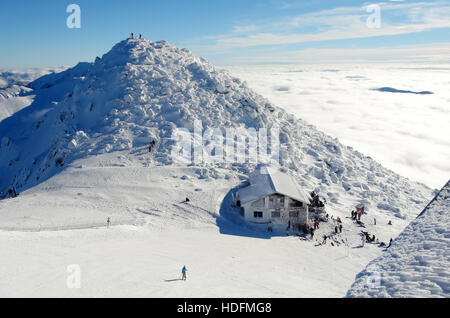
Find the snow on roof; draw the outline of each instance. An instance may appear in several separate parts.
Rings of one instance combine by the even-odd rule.
[[[281,194],[302,202],[309,204],[309,197],[300,187],[293,177],[277,170],[263,169],[258,169],[250,175],[249,179],[250,185],[238,191],[238,195],[242,205],[276,193]]]

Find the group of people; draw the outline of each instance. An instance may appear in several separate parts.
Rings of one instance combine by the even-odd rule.
[[[351,215],[352,216],[352,220],[359,221],[361,221],[362,213],[363,215],[363,210],[357,211],[352,210]]]
[[[392,244],[393,240],[392,237],[387,247],[384,242],[380,242],[378,238],[374,235],[371,236],[368,232],[362,231],[361,232],[362,242],[362,246],[364,246],[365,242],[370,243],[374,243],[379,244],[379,247],[383,247],[390,248]]]
[[[134,39],[134,33],[130,33],[130,38],[133,39]],[[139,35],[139,39],[142,39],[142,35],[140,33]]]
[[[335,232],[336,234],[341,233],[342,233],[343,226],[342,223],[339,223],[339,224],[335,226]]]
[[[375,235],[371,236],[368,232],[361,231],[365,238],[366,242],[371,243],[375,243],[373,242],[377,241],[378,244],[378,240],[376,240],[376,237]]]

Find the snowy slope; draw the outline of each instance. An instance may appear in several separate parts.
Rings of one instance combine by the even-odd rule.
[[[0,251],[2,259],[7,259],[0,268],[0,295],[129,296],[213,296],[222,297],[243,296],[342,297],[348,289],[356,275],[368,262],[382,253],[375,244],[359,249],[359,228],[348,216],[357,203],[365,203],[370,214],[362,218],[368,231],[385,241],[397,235],[421,211],[432,195],[430,189],[400,176],[302,121],[296,119],[252,91],[243,83],[186,50],[177,48],[166,42],[151,42],[147,40],[127,40],[119,43],[109,52],[90,65],[82,64],[61,74],[53,74],[37,80],[31,86],[35,95],[33,104],[0,122],[0,190],[13,186],[21,193],[17,199],[0,201],[0,244],[7,247]],[[278,127],[281,132],[281,167],[294,177],[305,191],[314,190],[327,199],[329,214],[343,219],[344,231],[341,235],[333,235],[334,223],[323,224],[312,241],[279,233],[269,236],[266,231],[243,223],[232,208],[229,191],[240,184],[255,167],[251,164],[174,165],[171,160],[172,133],[176,127],[192,129],[195,119],[201,120],[204,127]],[[82,264],[85,287],[78,291],[68,290],[65,284],[65,265]],[[197,280],[188,287],[179,287],[177,281],[171,281],[180,263],[187,263]],[[151,139],[158,141],[155,150],[149,155],[147,147]],[[107,233],[105,227],[106,217],[111,217],[113,227]],[[322,235],[331,235],[328,245],[320,245]],[[259,282],[263,276],[268,281],[264,286]],[[188,204],[181,202],[187,197],[192,201]]]
[[[0,257],[3,261],[0,267],[0,297],[47,297],[343,297],[357,274],[371,260],[382,252],[377,246],[368,244],[364,249],[358,249],[360,228],[355,226],[338,211],[332,212],[342,217],[345,225],[343,234],[333,237],[331,224],[322,224],[314,240],[305,240],[294,236],[286,237],[283,232],[272,235],[246,225],[222,211],[223,200],[230,188],[240,183],[241,176],[225,169],[218,169],[223,178],[198,178],[195,168],[157,165],[144,153],[129,161],[125,157],[126,152],[118,152],[77,160],[61,173],[20,195],[17,199],[0,201],[0,246]],[[68,276],[66,269],[72,263],[81,267],[81,289],[68,289],[66,283]],[[388,238],[397,234],[398,228],[379,225],[379,230]],[[177,281],[182,265],[188,266],[188,282]],[[327,245],[320,245],[324,233],[332,236]],[[111,228],[106,228],[106,218],[111,217]],[[190,203],[183,202],[186,196],[190,198]],[[149,166],[141,166],[144,159]]]
[[[393,243],[391,247],[384,255],[370,263],[366,269],[358,275],[355,282],[346,296],[351,297],[450,297],[450,231],[448,227],[450,220],[450,180],[430,204],[424,210],[415,221],[411,223]],[[377,284],[366,284],[372,281]]]

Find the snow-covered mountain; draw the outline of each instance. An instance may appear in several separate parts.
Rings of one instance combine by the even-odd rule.
[[[364,203],[369,214],[363,217],[366,229],[384,241],[396,236],[421,211],[432,195],[431,189],[402,177],[360,153],[321,132],[304,121],[288,114],[248,88],[246,84],[191,53],[163,41],[153,42],[142,39],[129,39],[116,44],[112,50],[91,64],[82,63],[61,73],[41,77],[28,85],[34,95],[34,103],[0,122],[0,189],[4,192],[13,185],[21,195],[14,200],[0,200],[0,240],[6,248],[0,251],[0,258],[9,260],[0,270],[0,277],[11,277],[0,284],[0,295],[11,295],[10,290],[27,290],[26,295],[108,296],[135,295],[200,297],[265,296],[322,296],[339,297],[345,295],[356,274],[371,260],[382,252],[375,244],[353,250],[358,245],[361,228],[348,217],[358,203]],[[232,214],[229,194],[255,167],[255,163],[173,164],[171,154],[174,141],[171,134],[178,128],[193,130],[194,120],[200,120],[205,128],[278,128],[280,132],[280,165],[285,172],[292,174],[303,189],[316,192],[326,199],[329,215],[343,219],[344,233],[335,236],[333,222],[323,224],[313,240],[269,234],[244,223]],[[59,283],[59,267],[74,262],[87,266],[86,286],[76,295]],[[189,288],[174,289],[169,286],[171,270],[186,261],[192,276],[204,277]],[[112,225],[111,232],[102,232],[108,216]],[[329,245],[320,245],[323,234],[330,236]],[[157,140],[152,154],[147,151],[150,140]],[[34,253],[32,257],[21,250],[24,244]],[[17,273],[16,263],[28,264]],[[265,288],[260,284],[261,274],[266,279]],[[119,256],[106,264],[111,255]],[[55,233],[46,230],[70,230]],[[188,196],[191,203],[183,202]]]
[[[28,93],[32,91],[32,90],[25,86],[17,85],[9,85],[2,88],[1,85],[1,78],[0,80],[0,121],[10,116],[16,112],[28,106],[32,103],[32,98]]]
[[[357,203],[365,203],[371,208],[393,212],[397,217],[404,218],[420,209],[428,199],[430,190],[422,185],[413,183],[382,167],[374,161],[318,131],[301,120],[296,119],[253,92],[242,82],[217,69],[205,60],[196,57],[186,50],[177,48],[166,42],[154,42],[130,39],[120,42],[109,52],[90,65],[83,63],[60,74],[45,76],[28,85],[36,90],[37,97],[34,104],[0,123],[1,146],[0,150],[1,174],[0,188],[4,189],[13,186],[20,190],[29,188],[52,176],[74,159],[117,151],[132,151],[147,144],[152,138],[159,141],[156,159],[161,164],[171,164],[170,153],[173,143],[171,138],[174,128],[193,128],[194,120],[201,120],[204,127],[278,127],[281,131],[281,165],[295,173],[300,183],[307,188],[316,189],[332,203],[339,204],[341,196],[352,196]],[[230,168],[246,173],[254,166],[236,165]],[[214,167],[201,173],[214,174]],[[220,169],[229,165],[219,165]]]
[[[450,297],[450,245],[449,241],[450,233],[448,226],[450,219],[449,213],[450,209],[450,180],[418,217],[418,218],[409,225],[392,244],[385,254],[369,264],[365,270],[358,275],[354,284],[348,292],[347,297]]]
[[[34,97],[32,88],[28,87],[28,84],[32,81],[49,73],[61,72],[65,68],[58,68],[56,69],[31,69],[18,71],[14,70],[4,71],[0,72],[0,121],[10,116],[16,112],[30,105],[33,101]]]

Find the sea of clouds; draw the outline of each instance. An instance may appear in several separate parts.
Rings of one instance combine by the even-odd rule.
[[[358,65],[343,64],[335,66],[319,65],[234,66],[225,68],[232,74],[246,81],[249,86],[278,106],[316,126],[321,130],[339,139],[344,143],[375,159],[386,167],[413,180],[422,182],[433,188],[440,188],[450,179],[450,65],[417,66],[393,64],[374,64]]]

